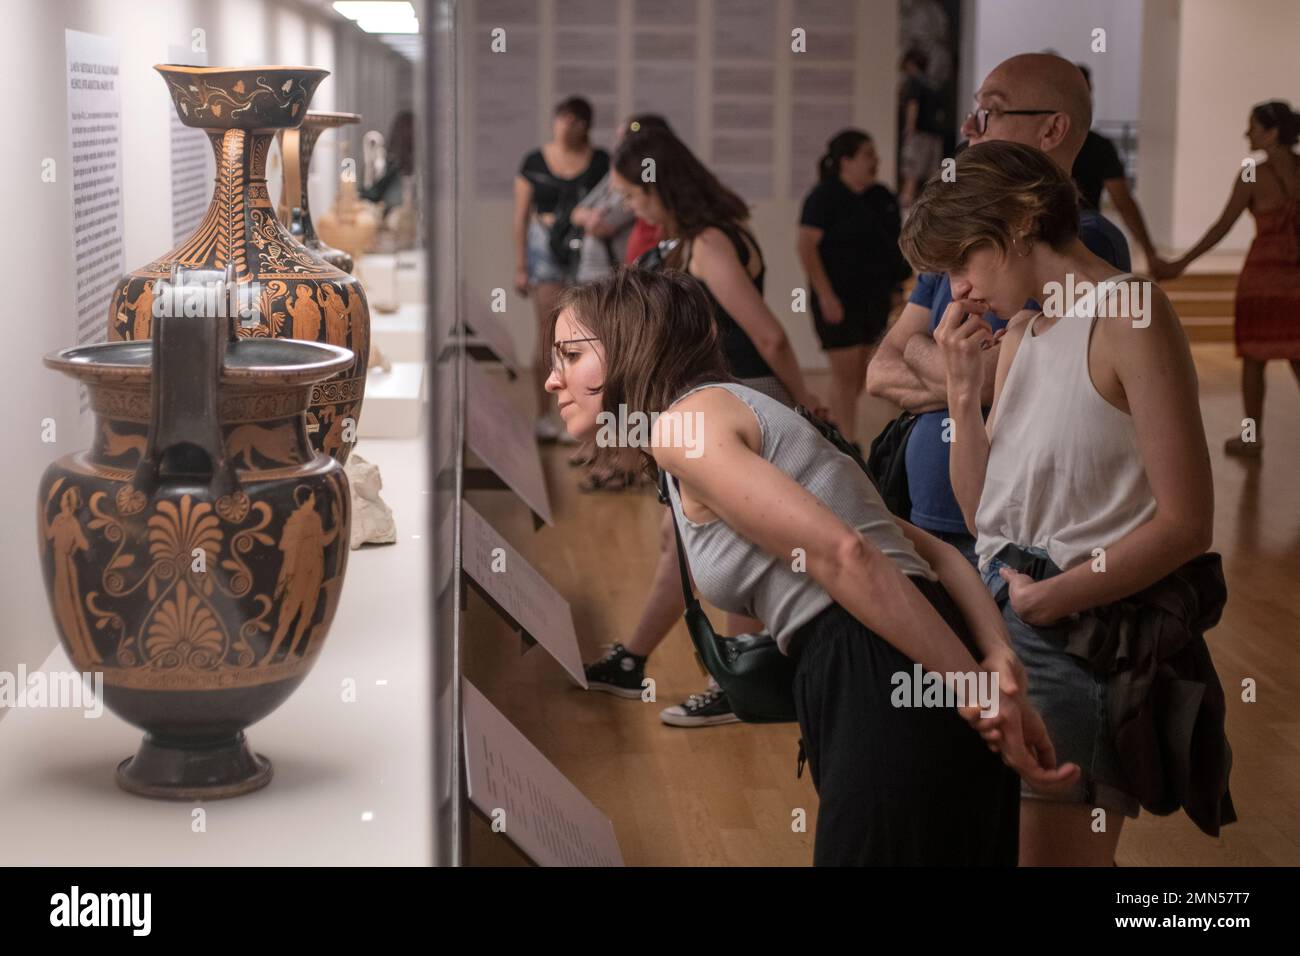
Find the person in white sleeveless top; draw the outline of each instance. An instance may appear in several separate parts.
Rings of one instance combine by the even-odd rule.
[[[819,798],[814,864],[1016,864],[1020,788],[1012,768],[1037,787],[1055,791],[1073,785],[1080,768],[1057,763],[1041,719],[1023,695],[1024,674],[1010,647],[1005,622],[972,566],[955,548],[890,515],[866,474],[797,412],[732,378],[727,372],[708,298],[698,281],[682,272],[633,270],[564,291],[551,328],[556,360],[546,385],[571,436],[596,443],[599,453],[638,454],[647,468],[668,472],[669,497],[701,596],[724,611],[760,618],[795,665],[793,693],[801,731]],[[904,700],[896,691],[923,668],[937,675],[992,678],[997,713],[961,707],[959,701]],[[618,438],[600,429],[614,418],[627,424],[627,439]],[[633,430],[651,414],[656,421],[639,441]]]
[[[1048,799],[1027,789],[1021,806],[1021,865],[1112,865],[1124,817],[1137,815],[1139,807],[1120,772],[1107,716],[1107,683],[1064,652],[1064,632],[1070,616],[1112,604],[1153,584],[1210,548],[1213,517],[1212,482],[1192,356],[1177,315],[1155,283],[1116,270],[1077,239],[1077,187],[1043,152],[1019,144],[992,142],[971,146],[957,159],[954,182],[932,181],[914,206],[899,241],[917,270],[950,272],[954,298],[934,335],[943,350],[952,420],[951,481],[975,544],[985,582],[1003,607],[1014,645],[1029,674],[1029,696],[1042,713],[1059,758],[1083,768],[1077,785]],[[999,349],[993,401],[986,423],[979,408],[982,352]],[[1028,298],[1043,304],[1041,310],[1019,310],[1004,332],[993,334],[981,313],[1013,314]],[[1097,825],[1096,807],[1106,811],[1104,832]]]

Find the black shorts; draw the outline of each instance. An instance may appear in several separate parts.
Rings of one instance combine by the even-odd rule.
[[[804,746],[819,801],[814,847],[814,865],[910,865],[1015,866],[1017,862],[1020,789],[1018,776],[990,751],[977,733],[951,708],[899,708],[891,703],[894,673],[912,673],[913,662],[835,603],[793,634],[788,651],[796,659],[795,702]],[[916,585],[978,660],[979,653],[957,607],[940,583],[913,578]]]
[[[825,323],[816,293],[810,295],[815,329],[823,350],[875,345],[882,337],[887,327],[893,289],[874,290],[866,299],[844,304],[844,320],[837,324]]]

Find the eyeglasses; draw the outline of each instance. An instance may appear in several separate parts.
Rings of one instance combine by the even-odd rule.
[[[1048,115],[1062,111],[1058,110],[1040,109],[1016,110],[1007,110],[995,108],[984,108],[980,107],[967,114],[966,119],[967,123],[973,121],[976,134],[983,135],[987,130],[989,115]]]
[[[556,341],[552,348],[552,370],[555,374],[563,376],[566,369],[568,360],[565,355],[566,347],[577,343],[598,341],[597,337],[583,337]]]

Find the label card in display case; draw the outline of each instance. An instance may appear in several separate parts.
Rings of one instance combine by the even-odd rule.
[[[531,420],[512,404],[485,372],[472,363],[465,363],[464,370],[466,380],[465,441],[467,449],[480,459],[497,479],[516,494],[531,510],[539,522],[553,524],[546,482]],[[492,480],[485,481],[481,471],[467,468],[463,484],[468,490],[502,487]]]
[[[545,649],[582,688],[588,688],[569,603],[527,560],[468,503],[462,501],[462,568],[489,601],[518,629]]]
[[[73,267],[75,326],[75,343],[82,344],[105,341],[112,290],[124,271],[121,121],[120,55],[116,39],[67,29],[65,33],[69,156],[70,169],[49,172],[71,184],[72,210],[71,262]]]
[[[495,832],[506,837],[536,864],[543,866],[624,866],[613,823],[467,680],[461,679],[465,745],[465,763],[470,802],[485,816]]]
[[[170,136],[170,158],[173,244],[178,246],[197,230],[209,207],[215,173],[215,158],[208,137],[202,129],[185,126],[170,99],[166,104]],[[194,51],[187,45],[168,44],[168,63],[195,66],[207,66],[207,53]]]

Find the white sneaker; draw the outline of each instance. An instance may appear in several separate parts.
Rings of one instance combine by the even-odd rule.
[[[661,722],[671,726],[686,727],[702,727],[739,722],[728,701],[725,692],[718,688],[710,686],[704,693],[691,695],[681,704],[664,708],[660,713]]]

